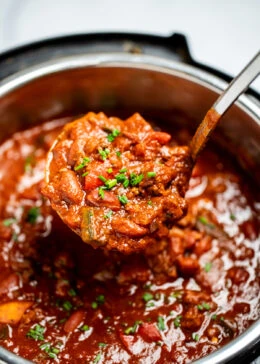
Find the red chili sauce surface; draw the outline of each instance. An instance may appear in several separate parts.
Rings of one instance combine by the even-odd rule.
[[[84,242],[65,225],[52,209],[48,200],[41,193],[47,152],[67,119],[45,123],[30,130],[15,134],[0,147],[0,345],[21,356],[39,363],[186,363],[211,353],[237,336],[259,317],[259,289],[257,253],[259,249],[259,198],[252,183],[226,154],[209,147],[203,152],[194,169],[187,194],[188,212],[170,231],[169,237],[160,239],[141,253],[126,255],[117,252],[94,249]],[[174,139],[181,144],[187,144],[190,137],[186,129],[174,130]]]

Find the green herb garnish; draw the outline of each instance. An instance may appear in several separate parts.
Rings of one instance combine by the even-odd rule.
[[[134,325],[125,329],[124,333],[128,335],[130,334],[134,334],[137,330],[138,327],[141,323],[141,321],[135,321]]]
[[[120,202],[124,205],[128,203],[128,201],[127,197],[123,195],[119,195],[118,198]]]
[[[144,178],[143,174],[136,175],[135,173],[131,173],[130,176],[130,182],[131,186],[135,186],[139,184],[143,179]]]
[[[102,348],[102,347],[106,347],[108,345],[105,343],[100,342],[99,344],[98,342],[98,346]]]
[[[112,168],[108,168],[107,171],[108,174],[110,174],[114,171],[113,170]]]
[[[145,292],[142,297],[145,302],[148,302],[154,299],[153,293],[152,295],[150,292]]]
[[[76,291],[72,288],[68,291],[68,293],[71,297],[75,297],[77,295]]]
[[[93,364],[97,364],[100,360],[102,356],[100,352],[99,352],[93,361]]]
[[[44,340],[44,336],[43,336],[45,329],[44,327],[38,324],[37,324],[32,328],[30,329],[26,335],[28,337],[33,339],[37,341],[39,340],[42,341]]]
[[[89,330],[90,329],[88,325],[85,324],[79,328],[80,331],[85,332]]]
[[[82,162],[78,165],[74,167],[74,170],[77,171],[83,168],[90,162],[90,158],[86,157],[85,156],[82,160]]]
[[[199,310],[210,310],[211,308],[210,304],[206,302],[201,303],[203,304],[198,304],[197,307]]]
[[[109,210],[105,216],[104,214],[104,218],[108,219],[109,218],[112,216],[113,212],[111,209],[110,212]]]
[[[107,180],[104,176],[100,175],[98,177],[101,181],[105,183]]]
[[[192,339],[197,342],[199,341],[199,334],[197,333],[192,333]]]
[[[156,172],[150,171],[152,172],[147,172],[147,176],[148,178],[152,178],[156,176]]]
[[[8,227],[17,221],[16,220],[15,218],[8,218],[4,220],[2,221],[4,222],[2,222],[5,227]]]
[[[113,142],[118,135],[119,137],[120,131],[116,129],[113,129],[110,134],[107,135],[107,139],[109,142]]]
[[[158,321],[157,325],[160,331],[164,331],[165,329],[165,322],[163,317],[162,316],[158,316]]]
[[[177,328],[181,326],[181,322],[182,316],[177,316],[174,320],[174,326]]]
[[[120,151],[116,151],[116,154],[118,158],[120,158],[122,153]]]
[[[127,168],[123,168],[118,172],[122,173],[126,173],[127,172]]]
[[[150,200],[146,203],[150,206],[154,205],[153,204],[151,200]]]
[[[55,359],[57,355],[60,351],[58,348],[51,346],[51,344],[49,343],[45,343],[40,346],[40,349],[47,353],[49,357]]]
[[[105,195],[104,188],[103,187],[99,187],[98,191],[98,195],[102,198],[100,199],[104,199]]]
[[[27,215],[27,221],[32,224],[36,224],[35,223],[37,219],[40,214],[40,210],[39,207],[33,207],[29,209]]]
[[[109,179],[111,180],[107,180],[105,183],[105,187],[108,189],[112,189],[117,183],[117,180],[115,179]]]
[[[104,149],[99,148],[98,151],[102,159],[102,160],[106,160],[110,152],[109,149],[106,148]]]
[[[208,273],[211,269],[212,267],[212,262],[207,262],[204,267],[204,271]]]
[[[66,311],[70,311],[73,307],[73,306],[70,301],[64,301],[62,305],[62,306]]]
[[[87,176],[89,173],[88,171],[87,171],[83,173],[82,176],[83,177]]]

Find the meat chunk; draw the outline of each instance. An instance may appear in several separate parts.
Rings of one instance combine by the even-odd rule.
[[[145,249],[148,245],[154,243],[158,238],[165,237],[169,234],[169,228],[186,213],[187,205],[184,196],[188,186],[189,177],[191,172],[191,161],[189,148],[170,144],[171,135],[155,129],[137,113],[124,121],[118,118],[109,118],[103,113],[95,114],[91,112],[80,119],[66,125],[49,152],[46,173],[46,183],[41,192],[50,199],[52,206],[68,226],[82,237],[84,241],[94,247],[100,246],[108,250],[118,250],[124,253],[130,253]],[[86,215],[86,211],[93,212],[93,216]]]

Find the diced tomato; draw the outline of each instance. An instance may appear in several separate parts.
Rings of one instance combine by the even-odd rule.
[[[120,332],[119,335],[121,340],[123,344],[130,353],[132,352],[132,347],[134,343],[135,337],[132,335],[126,335],[122,332]]]
[[[171,137],[171,135],[165,132],[162,132],[156,131],[150,134],[149,134],[147,138],[145,138],[145,142],[148,142],[154,140],[158,141],[161,144],[166,144],[170,141]]]
[[[92,190],[103,185],[104,183],[98,177],[98,176],[102,176],[107,179],[111,179],[118,172],[114,170],[113,169],[113,173],[108,174],[107,170],[112,166],[108,163],[104,163],[100,162],[102,163],[97,163],[95,166],[93,163],[93,167],[92,169],[86,177],[85,175],[84,188],[86,190]]]
[[[113,192],[105,190],[104,192],[104,196],[102,199],[99,195],[99,193],[97,189],[93,190],[88,194],[86,199],[87,199],[89,203],[90,203],[94,206],[107,207],[109,207],[111,210],[116,211],[120,210],[121,206],[119,201],[117,197]]]
[[[138,331],[138,332],[140,335],[145,341],[152,342],[161,340],[161,336],[160,332],[156,326],[152,323],[142,323],[139,328]]]

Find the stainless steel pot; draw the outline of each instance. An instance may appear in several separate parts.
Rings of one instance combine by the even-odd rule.
[[[162,116],[166,124],[176,122],[188,124],[190,128],[195,128],[218,95],[226,86],[226,82],[212,74],[198,68],[173,60],[142,54],[116,53],[112,52],[83,55],[76,54],[66,57],[57,57],[47,62],[38,64],[5,78],[0,84],[0,142],[16,131],[24,129],[48,119],[55,118],[65,114],[75,114],[92,110],[100,110],[113,114],[122,113],[129,116],[133,111],[138,111],[147,116],[157,117]],[[243,95],[223,118],[214,135],[216,141],[225,146],[254,177],[260,183],[260,103],[252,96]],[[241,359],[245,363],[244,356],[259,349],[260,337],[260,321],[253,324],[247,331],[224,347],[197,362],[203,364],[237,362]],[[5,350],[0,348],[0,359],[9,363],[25,364],[29,362]]]

